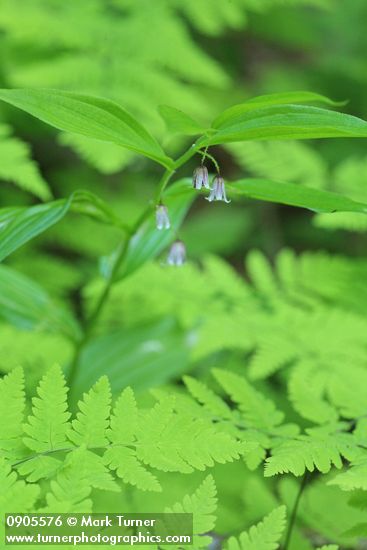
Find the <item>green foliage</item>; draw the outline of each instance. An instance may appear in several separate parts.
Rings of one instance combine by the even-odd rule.
[[[165,166],[169,165],[170,159],[166,157],[160,147],[143,127],[123,109],[113,102],[84,95],[54,90],[0,90],[0,99],[13,105],[62,130],[107,142],[111,142],[144,155],[159,162]]]
[[[43,178],[36,163],[30,157],[30,152],[29,148],[24,142],[12,136],[11,128],[5,124],[0,124],[0,178],[6,181],[10,181],[21,188],[44,200],[51,199],[51,194],[47,183]]]
[[[303,186],[266,180],[256,180],[247,179],[235,182],[228,187],[236,195],[242,195],[251,198],[294,206],[301,207],[320,212],[333,212],[344,211],[361,212],[365,213],[367,206],[363,203],[358,203],[347,198],[334,193],[314,189]]]
[[[192,495],[185,495],[183,502],[177,502],[170,507],[165,509],[165,513],[188,513],[193,514],[193,525],[194,539],[193,544],[194,548],[199,548],[206,547],[211,541],[210,537],[201,535],[204,533],[209,533],[213,531],[215,527],[215,515],[217,504],[217,493],[215,483],[213,477],[209,475],[196,490]]]
[[[32,280],[11,268],[1,264],[0,269],[0,317],[22,328],[28,329],[41,330],[52,332],[58,332],[72,338],[77,338],[80,332],[80,329],[77,322],[69,311],[50,297],[48,293],[40,286]]]
[[[226,547],[230,550],[274,550],[279,548],[279,542],[285,526],[285,516],[286,510],[284,506],[283,506],[276,509],[272,512],[261,522],[257,526],[252,526],[248,532],[242,532],[237,541],[234,537],[229,539]]]
[[[24,395],[22,369],[15,370],[0,383],[1,400],[4,425],[1,436],[1,456],[6,462],[6,476],[8,465],[13,467],[9,482],[16,479],[16,471],[27,479],[18,483],[33,495],[41,490],[34,483],[42,478],[48,481],[40,486],[45,493],[48,511],[87,511],[92,508],[91,492],[93,488],[116,492],[121,490],[121,485],[115,481],[109,470],[116,471],[118,478],[127,483],[147,491],[161,491],[161,486],[154,472],[161,471],[188,473],[240,458],[243,445],[234,437],[217,429],[214,422],[206,418],[197,418],[191,413],[179,414],[171,398],[161,398],[153,408],[138,410],[132,389],[127,388],[117,400],[110,418],[111,395],[108,381],[105,376],[98,381],[79,403],[79,411],[73,421],[69,421],[70,414],[67,410],[65,381],[60,369],[55,367],[47,372],[37,390],[38,396],[33,399],[32,415],[28,417],[27,423],[23,425]],[[184,507],[198,507],[203,498],[207,509],[202,520],[198,519],[198,529],[204,528],[211,519],[205,515],[212,510],[214,496],[213,481],[209,479],[190,501],[184,500]],[[22,508],[21,491],[17,502],[19,512]],[[23,433],[23,443],[19,445]]]
[[[59,369],[55,368],[50,370],[40,382],[38,390],[38,397],[33,398],[33,415],[28,417],[28,423],[24,426],[24,430],[28,437],[23,438],[26,446],[37,453],[62,448],[66,443],[67,422],[70,415],[66,412],[67,406],[67,394],[63,377]]]
[[[91,0],[87,3],[52,0],[3,0],[0,16],[1,85],[0,158],[0,200],[0,410],[1,512],[193,512],[195,548],[313,550],[360,549],[366,536],[367,480],[366,319],[366,169],[365,140],[347,137],[366,137],[365,54],[366,2],[332,4],[326,0]],[[164,254],[176,239],[185,243],[188,262],[180,269],[166,264]],[[190,174],[201,164],[210,171],[204,190],[194,189]],[[233,204],[202,200],[217,196],[218,173]],[[167,208],[170,229],[157,230],[156,216]]]

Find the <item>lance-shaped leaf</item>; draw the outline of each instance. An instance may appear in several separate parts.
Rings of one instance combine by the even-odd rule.
[[[203,137],[200,141],[200,146],[204,146],[249,140],[308,139],[335,137],[367,137],[367,122],[354,116],[315,107],[295,105],[276,106],[278,105],[244,112],[224,122],[221,126],[215,129],[210,137]]]
[[[120,229],[124,227],[123,223],[103,201],[91,193],[82,191],[77,191],[67,199],[62,199],[44,204],[26,208],[22,207],[6,208],[0,209],[0,261],[1,261],[21,246],[46,230],[62,219],[70,209],[92,217],[104,223],[112,224]]]
[[[335,102],[327,97],[314,92],[304,91],[295,91],[291,92],[287,92],[270,94],[253,97],[240,104],[235,105],[227,109],[217,117],[215,119],[212,124],[212,128],[218,128],[230,125],[236,122],[239,116],[250,111],[266,107],[277,105],[284,105],[308,103],[324,103],[335,106],[344,104],[346,102]]]
[[[47,292],[36,282],[8,266],[0,265],[0,317],[17,326],[27,330],[33,329],[59,332],[73,339],[77,339],[80,335],[80,329],[71,312],[51,299]]]
[[[203,126],[199,125],[195,120],[181,110],[165,105],[161,105],[158,109],[159,113],[165,122],[168,130],[173,133],[187,135],[196,135],[204,133],[206,130]]]
[[[290,183],[284,183],[262,179],[243,179],[227,186],[232,195],[245,196],[249,198],[306,208],[318,212],[336,212],[338,211],[367,213],[367,204],[354,201],[349,198],[339,194]]]
[[[96,97],[59,90],[45,89],[0,89],[0,99],[20,109],[61,130],[103,141],[111,142],[152,159],[166,167],[170,167],[172,163],[171,159],[167,157],[160,146],[138,121],[117,104],[109,100]]]
[[[71,199],[67,200],[62,199],[42,205],[38,205],[29,208],[17,207],[0,209],[0,261],[2,260],[21,246],[35,237],[62,219],[69,209],[70,205]]]

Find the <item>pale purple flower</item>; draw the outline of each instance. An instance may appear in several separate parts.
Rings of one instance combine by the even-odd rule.
[[[224,179],[220,176],[219,175],[214,178],[213,183],[209,197],[205,198],[210,202],[214,201],[223,201],[227,203],[230,203],[231,201],[227,199],[226,195]]]
[[[194,170],[193,177],[193,187],[198,190],[202,189],[202,187],[204,187],[208,189],[210,189],[209,181],[209,177],[207,168],[204,166],[200,166]]]
[[[186,259],[186,248],[183,242],[179,240],[176,240],[172,245],[169,251],[167,259],[167,263],[170,265],[180,266],[184,264]]]
[[[161,204],[157,206],[156,211],[156,226],[158,230],[167,229],[171,228],[170,227],[170,222],[168,214],[168,210],[166,206],[165,206]]]

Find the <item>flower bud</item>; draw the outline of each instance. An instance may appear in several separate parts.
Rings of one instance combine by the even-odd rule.
[[[172,245],[168,254],[167,261],[168,264],[171,265],[180,266],[184,264],[186,259],[186,248],[183,242],[179,240],[176,240]]]
[[[219,201],[223,201],[227,203],[230,203],[231,201],[227,199],[226,195],[224,179],[220,176],[218,175],[214,178],[213,182],[213,186],[210,193],[209,197],[205,197],[210,203],[214,200]]]
[[[156,226],[158,230],[167,229],[171,228],[170,227],[170,222],[168,214],[168,210],[166,206],[165,206],[161,204],[157,206],[156,211]]]
[[[208,189],[210,189],[209,182],[209,177],[207,168],[204,166],[200,166],[194,170],[193,177],[193,187],[198,190],[202,189],[202,187],[204,187]]]

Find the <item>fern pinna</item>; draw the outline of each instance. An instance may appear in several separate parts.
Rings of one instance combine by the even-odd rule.
[[[133,390],[126,388],[111,406],[111,392],[107,378],[103,376],[79,402],[77,415],[72,419],[67,406],[67,389],[61,369],[54,367],[47,372],[40,382],[30,410],[26,406],[22,369],[15,369],[0,382],[1,434],[0,443],[4,490],[1,497],[1,513],[18,511],[85,512],[95,510],[94,495],[102,490],[107,494],[118,494],[132,486],[134,491],[162,492],[168,477],[176,472],[187,474],[225,463],[244,460],[250,471],[265,464],[265,477],[288,473],[298,477],[308,472],[317,478],[317,472],[327,474],[336,468],[344,471],[329,478],[329,485],[360,495],[367,489],[365,481],[367,459],[366,442],[363,438],[364,419],[351,424],[344,419],[358,412],[351,394],[340,394],[335,385],[329,396],[329,406],[334,412],[302,434],[295,423],[285,423],[285,415],[271,400],[258,391],[243,377],[229,371],[217,369],[212,372],[220,392],[191,377],[183,378],[188,392],[161,389],[152,391],[157,403],[149,408],[138,408]],[[231,536],[225,544],[228,549],[276,549],[286,535],[285,522],[286,506],[292,507],[292,498],[282,489],[277,500],[278,507],[256,526],[236,536]],[[195,547],[205,547],[215,534],[216,489],[213,478],[209,475],[192,495],[187,495],[181,503],[171,504],[166,510],[194,512],[195,535],[207,535],[195,539]],[[304,492],[306,501],[315,489],[315,483],[310,481]],[[301,522],[308,523],[307,513],[301,508]],[[340,534],[340,543],[352,534]],[[354,506],[364,506],[357,501]]]

